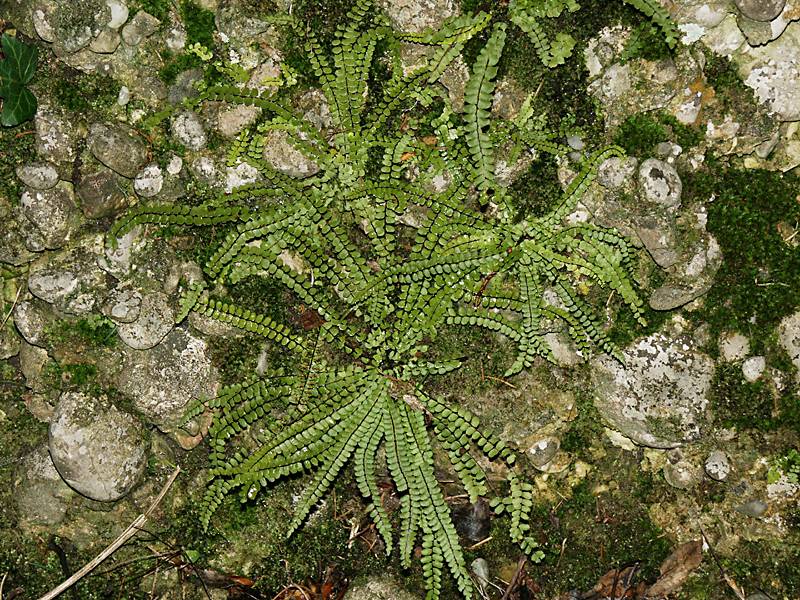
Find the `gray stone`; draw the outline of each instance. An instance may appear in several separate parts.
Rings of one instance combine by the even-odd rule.
[[[207,138],[204,127],[197,114],[188,111],[180,113],[173,119],[171,128],[173,137],[188,149],[197,151],[204,147],[207,141]]]
[[[14,309],[13,318],[15,326],[26,342],[33,345],[44,347],[47,342],[45,331],[46,327],[55,320],[55,318],[45,303],[35,299],[19,302]]]
[[[773,39],[772,28],[769,22],[756,21],[739,14],[737,21],[740,29],[745,36],[750,46],[760,46],[768,43]]]
[[[663,269],[667,269],[676,264],[679,258],[678,242],[673,220],[662,214],[655,211],[637,220],[635,230],[636,234],[656,264]]]
[[[106,4],[109,8],[110,12],[110,18],[107,24],[108,28],[115,30],[124,25],[128,18],[129,14],[129,10],[126,4],[123,0],[105,0]]]
[[[20,339],[15,330],[13,322],[9,318],[0,328],[0,362],[18,354],[21,344]],[[0,313],[0,319],[5,319],[6,315]],[[3,303],[0,301],[0,307],[3,307]],[[0,293],[2,290],[2,286],[0,286]]]
[[[40,103],[35,118],[36,140],[38,158],[50,160],[56,163],[72,163],[75,158],[75,145],[77,136],[76,125],[76,119],[62,110],[45,103]]]
[[[71,184],[64,182],[53,188],[44,190],[29,190],[24,192],[20,199],[20,211],[31,226],[31,235],[27,236],[28,247],[32,250],[37,251],[44,249],[57,249],[63,247],[81,224],[80,214],[76,205]]]
[[[743,514],[756,518],[760,517],[769,509],[768,504],[760,500],[752,500],[741,505],[737,506],[735,510]]]
[[[787,353],[791,361],[798,371],[796,377],[796,381],[800,384],[800,311],[783,318],[778,327],[778,337],[780,345]]]
[[[132,289],[118,289],[112,291],[102,306],[102,313],[118,323],[132,323],[138,318],[141,311],[142,299],[141,293]]]
[[[160,292],[151,292],[143,297],[139,314],[137,319],[130,323],[125,323],[119,326],[118,331],[119,337],[125,344],[134,349],[141,350],[152,348],[162,341],[174,326],[174,314],[166,295]]]
[[[776,18],[782,11],[786,4],[786,0],[734,0],[734,2],[743,15],[750,19],[757,21],[770,21]]]
[[[213,398],[219,386],[219,375],[212,364],[206,342],[179,328],[170,332],[161,343],[147,351],[125,350],[123,354],[123,368],[119,374],[117,384],[120,390],[132,398],[137,409],[151,422],[163,429],[173,429],[183,416],[187,403],[199,397]]]
[[[147,443],[143,426],[135,417],[118,409],[106,400],[75,392],[65,392],[61,396],[49,430],[49,448],[55,467],[68,485],[86,497],[99,501],[114,501],[126,495],[142,476],[146,463]]]
[[[93,37],[99,34],[111,18],[111,12],[109,6],[102,0],[84,0],[78,4],[68,0],[38,0],[34,15],[34,22],[37,32],[41,36],[48,37],[52,41],[55,54],[60,57],[75,53],[87,46]]]
[[[750,383],[757,381],[761,376],[766,366],[766,361],[764,356],[756,356],[746,359],[742,364],[742,372],[745,379]]]
[[[697,468],[687,460],[680,460],[675,463],[667,463],[664,467],[663,471],[665,479],[669,485],[675,488],[684,490],[692,488],[699,483],[699,474]]]
[[[308,158],[298,150],[288,141],[287,134],[281,131],[270,131],[266,137],[263,154],[263,158],[278,170],[292,177],[303,178],[311,176],[319,172],[319,166],[312,160]]]
[[[720,450],[715,450],[709,454],[704,464],[705,471],[709,477],[717,481],[725,481],[731,473],[731,467],[729,459],[726,453]]]
[[[552,461],[560,448],[560,441],[556,438],[552,436],[547,436],[535,441],[534,441],[527,451],[527,455],[535,467],[542,468]]]
[[[749,338],[737,332],[727,332],[719,337],[719,346],[721,357],[726,361],[730,362],[742,360],[749,354],[750,348]]]
[[[753,89],[757,98],[768,106],[781,121],[800,121],[800,22],[795,22],[788,25],[780,38],[766,45],[751,49],[740,61],[740,72],[746,85]]]
[[[26,386],[35,391],[41,391],[46,387],[41,377],[43,368],[47,363],[49,359],[48,353],[45,349],[29,344],[26,341],[21,343],[19,355],[20,368],[26,380]]]
[[[200,94],[194,85],[203,79],[203,71],[199,69],[189,69],[178,74],[174,82],[168,89],[168,101],[172,104],[178,104],[186,99],[196,98]]]
[[[106,277],[97,264],[97,257],[86,247],[75,247],[58,254],[49,254],[36,261],[31,267],[28,279],[28,287],[32,294],[66,313],[80,315],[90,313],[99,299],[106,295]]]
[[[147,157],[147,150],[143,141],[127,126],[117,123],[97,123],[91,126],[87,142],[88,148],[97,160],[121,175],[130,178],[135,177],[141,167],[145,164]]]
[[[668,208],[676,208],[681,205],[682,183],[678,174],[674,167],[662,161],[650,158],[644,161],[641,165],[639,172],[639,180],[644,196],[647,200]]]
[[[144,11],[140,11],[122,28],[122,38],[127,45],[132,46],[139,45],[143,40],[152,35],[158,30],[161,22],[155,17]]]
[[[439,28],[446,18],[458,14],[458,3],[453,0],[381,0],[379,3],[399,31],[421,32],[428,28]]]
[[[605,355],[592,361],[592,380],[595,396],[595,404],[603,418],[613,427],[639,444],[660,448],[671,448],[701,438],[701,425],[707,405],[706,395],[710,387],[715,363],[707,356],[694,350],[689,338],[681,337],[672,339],[661,333],[656,333],[633,344],[623,351],[625,366]]]
[[[14,489],[14,497],[21,520],[27,524],[53,526],[61,522],[65,516],[70,503],[76,494],[63,480],[56,469],[50,456],[47,445],[43,444],[22,459],[19,467]]]
[[[130,202],[130,197],[127,190],[128,184],[126,180],[110,169],[102,167],[82,177],[76,187],[77,194],[81,200],[81,208],[86,218],[97,219],[117,214],[128,206]]]
[[[164,176],[162,170],[158,165],[153,163],[146,166],[137,174],[134,183],[134,189],[139,196],[147,198],[154,197],[160,193],[164,184]]]
[[[364,581],[357,581],[348,588],[343,600],[420,600],[420,598],[405,590],[398,581],[388,576],[374,576]]]
[[[118,48],[121,41],[120,34],[115,30],[110,28],[106,28],[94,39],[90,43],[89,48],[92,52],[102,54],[109,54],[114,52]]]
[[[45,190],[53,187],[59,182],[59,176],[55,167],[52,163],[44,162],[33,162],[17,167],[16,173],[20,180],[28,187],[38,190]]]

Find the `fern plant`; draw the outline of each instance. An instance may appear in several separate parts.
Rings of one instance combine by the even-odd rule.
[[[478,327],[501,334],[518,348],[508,377],[531,365],[537,356],[554,359],[544,336],[560,321],[580,349],[614,350],[588,305],[575,290],[576,283],[592,282],[615,291],[641,320],[641,303],[630,280],[630,246],[619,233],[587,223],[565,222],[606,157],[622,153],[617,147],[602,149],[587,158],[558,206],[544,217],[513,222],[513,194],[497,182],[495,152],[501,141],[510,140],[512,155],[532,148],[560,155],[566,151],[556,133],[546,132],[527,100],[513,121],[493,121],[489,114],[506,25],[495,24],[471,71],[463,111],[454,111],[438,79],[472,36],[490,26],[488,14],[452,17],[440,29],[419,34],[398,33],[364,0],[358,1],[334,37],[329,55],[311,33],[305,46],[332,114],[332,131],[322,132],[292,111],[290,105],[237,87],[211,87],[199,98],[262,107],[264,120],[237,140],[228,156],[231,162],[245,161],[257,169],[264,180],[203,201],[200,205],[151,204],[135,207],[110,230],[110,243],[139,224],[229,226],[230,232],[203,268],[215,291],[249,277],[276,278],[320,318],[317,329],[303,332],[213,294],[203,282],[186,286],[178,321],[193,311],[271,340],[275,348],[300,356],[304,368],[291,372],[272,372],[227,386],[212,400],[195,403],[186,416],[187,421],[209,409],[216,415],[210,430],[210,481],[201,506],[205,527],[226,495],[235,492],[246,502],[277,480],[303,472],[312,476],[295,507],[289,533],[297,530],[348,462],[388,554],[397,546],[401,563],[407,567],[418,543],[429,599],[437,599],[447,570],[465,598],[473,598],[473,586],[450,512],[434,470],[434,447],[441,446],[472,502],[490,493],[480,456],[506,463],[509,493],[492,500],[497,511],[510,513],[512,537],[533,560],[543,556],[531,534],[532,489],[516,466],[514,453],[498,438],[482,430],[475,415],[425,391],[428,379],[460,368],[461,357],[430,358],[444,326]],[[283,131],[293,146],[320,168],[312,177],[288,177],[263,158],[267,135],[275,130]],[[397,530],[382,504],[375,477],[380,448],[400,499]],[[428,63],[406,74],[399,61],[399,43],[408,41],[431,46]],[[367,94],[379,41],[392,74],[380,94]],[[277,400],[290,407],[279,423],[271,427],[267,417]],[[247,431],[256,445],[237,443]],[[408,218],[411,213],[424,215],[417,223]]]
[[[538,56],[544,65],[551,68],[561,65],[571,56],[576,42],[570,35],[564,32],[557,32],[554,38],[548,37],[542,19],[559,17],[564,11],[575,12],[581,8],[577,0],[510,0],[508,12],[510,20],[527,34],[533,43]],[[678,30],[674,22],[658,0],[622,0],[647,16],[661,31],[670,48],[674,48],[678,39]]]

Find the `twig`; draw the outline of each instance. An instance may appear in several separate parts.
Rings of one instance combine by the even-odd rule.
[[[746,597],[739,585],[729,576],[723,567],[712,547],[702,528],[700,530],[703,541],[717,566],[723,579],[731,589],[739,600],[746,600]]]
[[[176,468],[161,490],[159,494],[145,513],[141,514],[127,527],[124,532],[98,555],[64,582],[40,598],[40,600],[52,600],[68,589],[84,577],[105,560],[137,533],[160,503],[180,472],[180,466]]]
[[[0,325],[0,329],[3,328],[10,317],[17,303],[23,288],[22,286],[19,286],[14,300],[11,307]]]
[[[517,585],[521,576],[521,574],[527,561],[527,557],[524,556],[519,559],[515,573],[508,585],[508,586],[502,597],[502,600],[508,600],[512,592]]]
[[[467,551],[472,551],[478,548],[491,541],[494,538],[491,536],[489,536],[484,539],[466,548]]]
[[[1,581],[0,579],[0,600],[2,600],[3,594],[4,583],[5,583],[8,573],[4,573],[2,579]]]
[[[496,377],[487,375],[485,378],[491,380],[497,381],[513,389],[516,389],[516,386],[505,380],[501,378]]]

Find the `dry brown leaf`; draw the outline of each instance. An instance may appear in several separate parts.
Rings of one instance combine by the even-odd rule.
[[[657,581],[646,590],[645,598],[650,599],[663,598],[680,588],[689,576],[702,562],[702,543],[699,539],[685,543],[678,547],[662,564],[660,568],[661,575]]]

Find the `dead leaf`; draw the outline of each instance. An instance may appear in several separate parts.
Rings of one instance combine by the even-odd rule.
[[[664,598],[681,587],[688,577],[702,562],[702,543],[699,539],[685,543],[677,548],[662,564],[660,568],[661,575],[657,581],[646,590],[645,598],[649,599]]]
[[[637,599],[642,597],[645,586],[644,582],[634,583],[635,576],[638,571],[638,564],[620,569],[613,569],[604,574],[598,581],[589,594],[584,594],[584,598],[594,598]]]

